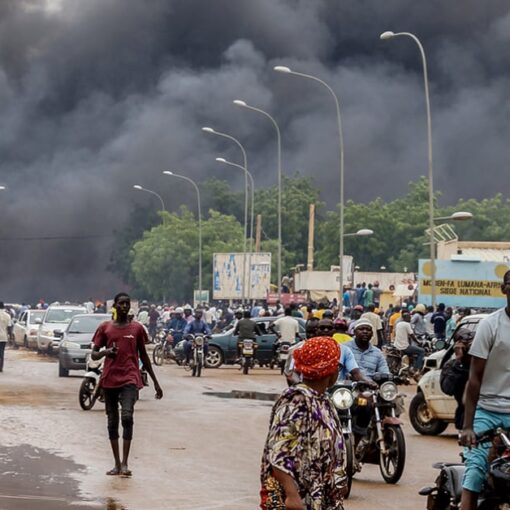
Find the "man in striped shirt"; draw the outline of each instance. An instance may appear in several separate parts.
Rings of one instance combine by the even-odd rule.
[[[364,318],[360,318],[355,326],[354,332],[355,336],[353,340],[344,344],[346,346],[350,348],[363,375],[368,378],[372,378],[377,373],[389,374],[390,372],[385,358],[381,350],[370,343],[373,333],[373,328],[371,322]]]

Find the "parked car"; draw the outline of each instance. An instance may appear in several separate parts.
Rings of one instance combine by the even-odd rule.
[[[111,315],[107,314],[78,314],[72,318],[65,331],[59,347],[59,377],[67,377],[70,370],[86,370],[86,357],[91,351],[91,342],[95,332],[101,323],[111,319]]]
[[[15,323],[13,329],[15,345],[19,346],[23,346],[26,348],[37,348],[37,335],[39,327],[45,314],[45,310],[30,309],[25,311]]]
[[[440,377],[442,366],[453,356],[453,339],[454,333],[448,341],[446,349],[434,353],[426,358],[425,367],[428,371],[421,378],[417,386],[417,391],[410,404],[409,415],[412,426],[419,433],[425,435],[437,435],[443,432],[454,420],[457,403],[453,397],[443,393],[440,386]],[[463,318],[456,329],[465,328],[475,331],[480,321],[489,314],[477,314]]]
[[[238,357],[237,346],[238,337],[233,335],[234,329],[234,325],[221,334],[214,334],[208,343],[208,354],[206,360],[206,366],[210,368],[217,368],[224,364],[233,364]],[[260,365],[269,365],[273,357],[273,347],[277,338],[275,334],[269,331],[269,325],[279,317],[260,317],[255,320],[260,329],[264,334],[256,338],[258,349],[257,347],[256,359]],[[297,318],[299,325],[301,338],[305,338],[305,319]]]
[[[52,305],[46,310],[41,324],[38,331],[37,340],[37,352],[58,353],[59,344],[62,338],[64,332],[74,315],[86,313],[85,307],[80,305]]]

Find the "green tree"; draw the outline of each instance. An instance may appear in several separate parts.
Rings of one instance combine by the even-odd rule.
[[[181,302],[191,300],[193,289],[198,287],[198,222],[189,210],[183,206],[178,213],[163,213],[164,222],[145,232],[143,238],[135,243],[132,250],[132,272],[136,282],[151,299],[159,300],[171,297]],[[207,218],[202,221],[202,238],[203,244],[202,257],[203,289],[210,289],[212,285],[212,256],[214,252],[223,252],[240,251],[242,246],[243,229],[236,219],[211,210]]]

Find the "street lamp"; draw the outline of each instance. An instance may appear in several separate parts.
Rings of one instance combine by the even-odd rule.
[[[461,211],[457,212],[453,212],[450,216],[441,217],[438,217],[434,218],[434,221],[446,221],[450,220],[457,221],[464,221],[469,220],[473,218],[473,214],[469,212]]]
[[[202,234],[201,211],[201,206],[200,191],[197,185],[193,180],[188,177],[168,171],[163,171],[164,176],[165,175],[182,179],[192,184],[195,189],[197,196],[198,222],[199,244],[198,242],[199,258],[198,266],[199,278],[199,302],[201,302],[202,296]]]
[[[344,146],[342,122],[339,101],[337,96],[331,86],[321,79],[315,76],[294,71],[285,66],[275,66],[273,71],[296,76],[312,80],[319,83],[327,89],[333,98],[335,103],[338,129],[339,143],[340,175],[340,218],[339,241],[339,269],[340,285],[339,294],[341,299],[343,295],[343,267],[344,245]],[[340,316],[344,313],[340,309]]]
[[[277,168],[278,176],[278,203],[277,207],[278,237],[278,258],[277,263],[278,295],[280,300],[281,298],[282,260],[282,188],[281,143],[281,134],[280,129],[275,119],[270,114],[263,110],[249,105],[244,101],[238,99],[233,101],[235,105],[257,112],[263,115],[271,121],[276,131],[277,137],[277,158],[278,170]]]
[[[252,245],[253,230],[254,216],[254,189],[255,191],[253,175],[249,172],[247,168],[243,166],[229,161],[224,158],[218,157],[214,159],[220,163],[235,167],[241,169],[245,174],[245,178],[250,180],[251,194],[251,215],[250,244],[250,261],[251,261]],[[248,272],[250,276],[250,280],[248,283],[248,299],[252,298],[251,297],[251,262]],[[243,279],[244,281],[243,286],[243,296],[246,296],[246,264],[244,264],[245,273]],[[246,256],[246,249],[245,251],[245,258]]]
[[[246,151],[241,143],[234,137],[228,134],[217,131],[210,127],[205,126],[201,128],[203,132],[226,138],[234,142],[240,149],[242,153],[244,162],[244,169],[248,168]],[[243,248],[244,256],[246,259],[247,248],[248,226],[248,174],[245,173],[245,196],[244,219],[244,241]],[[244,304],[246,293],[245,295],[246,284],[246,268],[244,263],[243,272],[243,291],[242,300]],[[250,229],[250,244],[249,249],[252,253],[253,233],[253,214]]]
[[[430,242],[431,278],[431,305],[435,307],[436,295],[435,296],[436,288],[435,253],[434,224],[434,199],[433,176],[432,130],[429,92],[427,62],[425,52],[420,40],[414,34],[407,32],[403,32],[395,33],[391,31],[386,31],[380,35],[380,40],[388,40],[397,37],[410,37],[417,45],[421,55],[423,69],[424,87],[426,108],[427,124],[428,152],[428,173],[429,195],[429,220]]]
[[[343,236],[346,237],[360,237],[369,236],[374,234],[374,231],[370,229],[361,229],[357,231],[358,232],[344,234]]]
[[[163,200],[161,196],[156,192],[152,190],[148,189],[145,188],[140,185],[133,185],[133,188],[137,190],[144,191],[151,194],[156,196],[160,200],[162,211],[166,211],[165,205]]]

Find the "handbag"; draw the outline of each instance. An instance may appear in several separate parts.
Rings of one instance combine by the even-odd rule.
[[[440,386],[442,391],[447,395],[454,396],[463,392],[469,377],[469,368],[465,366],[457,360],[454,359],[447,362],[442,368],[440,376]]]

